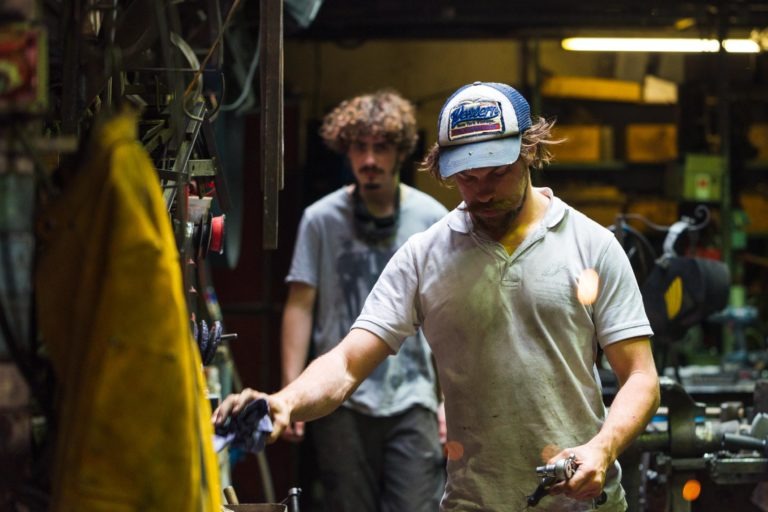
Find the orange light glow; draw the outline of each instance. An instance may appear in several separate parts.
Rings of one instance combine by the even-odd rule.
[[[464,449],[462,444],[458,442],[454,441],[449,441],[445,443],[444,449],[446,456],[449,460],[458,460],[462,458],[464,453]]]
[[[585,305],[591,305],[596,301],[599,287],[599,277],[597,273],[594,269],[585,269],[578,278],[577,293],[577,298],[579,302]]]
[[[682,491],[682,495],[683,499],[689,502],[695,501],[700,496],[701,490],[701,485],[699,481],[694,479],[689,479],[684,485]]]
[[[544,464],[551,459],[557,455],[562,449],[558,446],[553,444],[549,444],[544,446],[545,447],[541,450],[540,459],[543,464]]]

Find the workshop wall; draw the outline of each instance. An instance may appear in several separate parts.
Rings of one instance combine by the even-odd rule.
[[[286,96],[293,97],[299,101],[304,127],[310,119],[321,119],[326,112],[345,98],[384,87],[393,87],[416,104],[419,128],[424,135],[425,148],[429,148],[436,139],[436,122],[439,110],[447,96],[459,86],[476,80],[506,82],[518,87],[524,87],[523,74],[528,70],[528,84],[533,80],[533,62],[523,62],[523,42],[507,40],[380,40],[361,42],[327,42],[288,40],[285,45],[284,64]],[[543,74],[598,76],[613,73],[613,57],[605,54],[564,52],[557,41],[540,42],[540,61]],[[416,173],[415,186],[439,199],[447,208],[453,208],[459,201],[456,190],[440,187],[431,177]],[[305,166],[306,133],[301,133],[299,164]]]

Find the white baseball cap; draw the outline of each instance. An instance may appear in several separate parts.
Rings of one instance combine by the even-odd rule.
[[[506,84],[490,82],[475,82],[460,88],[450,96],[442,107],[438,120],[439,169],[442,177],[446,178],[468,169],[499,166],[513,163],[519,158],[522,133],[531,126],[530,108],[528,102],[517,90]]]

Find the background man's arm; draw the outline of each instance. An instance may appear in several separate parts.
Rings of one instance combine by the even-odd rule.
[[[305,368],[310,346],[314,307],[317,294],[316,288],[308,284],[299,282],[294,282],[289,285],[288,297],[283,310],[281,334],[281,364],[282,386],[286,386],[297,378]],[[294,422],[287,427],[283,435],[284,440],[295,442],[302,440],[304,435],[304,422]]]

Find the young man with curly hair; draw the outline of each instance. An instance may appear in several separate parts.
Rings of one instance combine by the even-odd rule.
[[[267,399],[277,435],[292,421],[321,417],[336,408],[381,361],[403,349],[401,341],[421,327],[434,354],[444,396],[447,427],[447,482],[441,504],[442,511],[493,511],[522,510],[539,482],[535,467],[570,457],[577,468],[570,480],[552,486],[536,508],[545,511],[583,511],[596,509],[595,499],[606,493],[600,512],[618,512],[627,508],[617,457],[641,432],[659,405],[659,387],[649,339],[652,333],[629,261],[612,233],[561,201],[549,188],[533,188],[529,170],[550,160],[550,121],[531,119],[528,103],[518,91],[506,84],[478,82],[459,88],[444,104],[438,120],[438,140],[422,166],[439,180],[455,183],[464,202],[426,231],[410,238],[394,255],[371,292],[349,334],[331,352],[313,362],[301,376],[284,389],[268,397],[251,389],[227,398],[213,417],[218,422],[256,398]],[[595,364],[601,347],[621,386],[606,414]]]
[[[425,194],[400,182],[399,173],[404,160],[412,153],[418,140],[413,105],[394,91],[383,90],[345,100],[325,117],[320,133],[328,147],[348,158],[355,182],[331,193],[309,206],[303,213],[288,277],[289,291],[282,324],[282,384],[289,384],[304,370],[311,341],[316,355],[330,351],[348,333],[375,281],[394,252],[412,235],[426,229],[448,212],[440,203]],[[317,457],[328,512],[437,511],[444,480],[444,459],[439,438],[438,405],[435,374],[430,350],[420,330],[408,336],[398,356],[384,359],[335,412],[308,425]],[[289,423],[282,437],[299,442],[305,434],[302,421]]]

